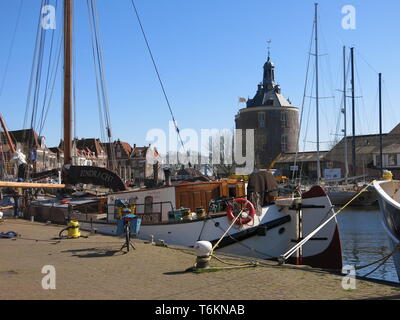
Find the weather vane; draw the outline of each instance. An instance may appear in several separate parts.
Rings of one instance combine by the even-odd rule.
[[[268,45],[268,60],[270,57],[270,52],[272,40],[269,40],[267,41]]]

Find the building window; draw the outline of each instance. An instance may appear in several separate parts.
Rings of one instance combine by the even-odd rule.
[[[145,199],[145,203],[144,212],[145,214],[150,213],[152,213],[153,209],[153,197],[149,196],[148,195]]]
[[[259,112],[258,115],[259,128],[265,128],[265,112]]]
[[[287,113],[283,112],[281,114],[281,124],[282,128],[287,128],[287,122],[288,122],[287,120],[288,116],[287,118]]]
[[[282,135],[281,138],[281,148],[282,152],[286,152],[287,150],[287,137],[286,135]]]
[[[375,166],[379,168],[381,167],[380,155],[375,155]]]
[[[388,157],[388,166],[397,166],[397,154],[389,154]]]

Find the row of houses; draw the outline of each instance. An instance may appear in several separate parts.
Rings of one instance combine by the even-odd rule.
[[[74,139],[72,145],[72,164],[82,166],[93,166],[107,168],[116,172],[127,185],[143,185],[147,180],[151,180],[158,177],[162,180],[161,158],[156,149],[150,146],[139,147],[119,140],[112,143],[102,143],[99,139],[94,138],[90,139]],[[33,172],[38,173],[50,170],[61,168],[64,163],[63,140],[57,147],[48,147],[44,137],[39,136],[32,128],[27,130],[9,131],[10,135],[17,150],[20,150],[25,156]],[[18,168],[11,160],[12,156],[10,147],[7,143],[5,137],[1,134],[0,149],[0,177],[16,177]]]
[[[355,166],[353,163],[353,139],[351,136],[343,139],[330,150],[320,152],[319,157],[321,168],[321,176],[327,180],[344,178],[346,173],[345,156],[347,147],[348,176],[358,176],[379,177],[381,168],[392,171],[396,178],[400,178],[400,124],[399,124],[389,132],[380,136],[379,134],[361,135],[355,136]],[[290,178],[300,175],[306,179],[315,180],[317,176],[317,152],[311,152],[287,153],[281,155],[275,166],[279,173]],[[380,159],[381,138],[382,140],[382,167]]]

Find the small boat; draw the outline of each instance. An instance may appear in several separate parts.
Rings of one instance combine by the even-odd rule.
[[[399,280],[400,280],[400,251],[395,249],[399,247],[400,243],[400,180],[385,180],[383,181],[375,181],[373,185],[378,195],[378,199],[382,220],[383,226],[388,236],[392,252],[393,250],[393,258]]]
[[[327,194],[331,201],[333,205],[342,206],[346,204],[356,196],[365,186],[335,186],[333,187],[326,187]],[[351,202],[349,206],[369,206],[374,205],[377,201],[377,196],[375,191],[372,187],[369,188]]]

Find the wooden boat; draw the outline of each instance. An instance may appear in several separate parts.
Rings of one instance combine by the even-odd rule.
[[[386,180],[382,181],[375,181],[373,185],[378,195],[378,199],[382,221],[383,226],[388,236],[391,248],[394,252],[393,257],[394,262],[399,280],[400,280],[400,251],[394,249],[399,247],[400,243],[400,181],[396,180]]]
[[[138,237],[149,240],[153,238],[163,240],[167,243],[185,246],[194,246],[197,240],[205,240],[215,243],[223,238],[218,249],[225,252],[259,258],[278,259],[326,221],[325,227],[321,230],[303,246],[287,261],[299,264],[305,264],[315,267],[340,270],[342,266],[342,259],[338,227],[335,219],[328,219],[334,216],[333,207],[323,188],[319,186],[314,187],[300,197],[292,197],[272,199],[258,206],[243,198],[246,192],[243,183],[224,181],[215,182],[187,183],[176,185],[167,184],[161,188],[120,191],[109,194],[106,199],[108,209],[105,221],[94,220],[90,222],[82,222],[82,227],[96,228],[98,232],[116,234],[119,209],[116,204],[120,201],[125,200],[134,207],[136,214],[144,220]],[[72,0],[64,0],[64,165],[63,181],[67,184],[82,182],[96,182],[101,185],[108,185],[123,189],[120,179],[104,169],[86,168],[72,166],[71,130],[72,114],[71,110],[72,88]],[[52,217],[52,210],[58,209],[57,218],[67,219],[74,209],[73,201],[69,204],[63,200],[49,204],[38,203],[40,214],[47,210],[49,215],[43,214],[42,218]],[[169,219],[182,206],[186,207],[185,212],[190,214],[201,207],[205,215],[189,216],[184,219]],[[230,200],[233,206],[220,207],[215,210],[209,210],[209,204],[221,197],[231,197],[240,199]],[[242,210],[247,217],[238,220],[237,224],[233,222],[235,212],[233,207],[235,203],[243,203]],[[235,226],[225,235],[231,225]]]
[[[138,237],[144,240],[162,240],[167,244],[193,247],[198,240],[207,240],[214,244],[223,236],[232,223],[232,217],[224,206],[215,211],[209,209],[209,200],[229,195],[229,190],[236,189],[235,198],[244,196],[243,184],[224,181],[214,181],[210,182],[189,183],[153,189],[115,193],[108,196],[108,210],[107,221],[91,223],[82,222],[82,228],[96,228],[98,232],[113,235],[117,234],[118,211],[115,203],[122,201],[134,204],[135,213],[142,219],[142,225]],[[218,247],[218,251],[244,256],[276,260],[332,216],[334,212],[330,201],[322,187],[315,186],[298,198],[289,197],[277,198],[262,206],[247,223],[237,223],[222,239]],[[337,223],[334,218],[292,257],[287,261],[291,263],[309,265],[315,267],[340,270],[342,266],[341,248]],[[190,214],[186,217],[171,218],[176,210],[182,206],[188,209],[182,211],[198,213],[199,206],[206,211],[206,215]],[[148,199],[156,199],[157,202],[152,202]]]

